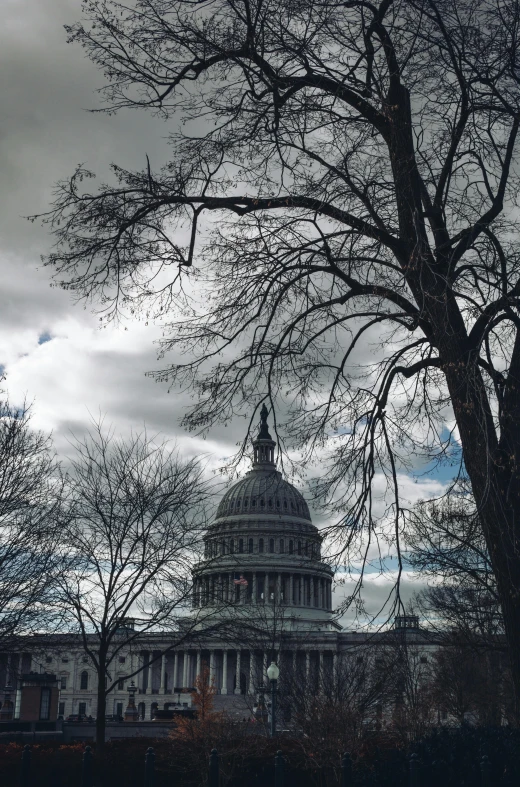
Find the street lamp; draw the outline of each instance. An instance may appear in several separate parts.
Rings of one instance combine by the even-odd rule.
[[[276,706],[277,684],[280,672],[279,668],[273,660],[267,670],[267,676],[271,685],[271,737],[276,737]]]
[[[124,717],[124,721],[129,721],[134,722],[138,721],[139,714],[137,709],[135,705],[135,693],[138,692],[133,680],[132,681],[129,687],[128,685],[128,690],[129,698],[128,705],[125,711]]]

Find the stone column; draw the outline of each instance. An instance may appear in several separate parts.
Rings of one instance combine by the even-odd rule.
[[[337,652],[333,652],[333,680],[334,684],[336,684],[338,679],[338,656]]]
[[[263,658],[263,667],[262,684],[265,685],[268,679],[267,680],[268,659],[268,655],[266,651],[264,651]]]
[[[178,652],[175,652],[174,657],[173,679],[172,682],[172,692],[178,684],[177,685],[178,669]]]
[[[294,605],[294,576],[292,572],[289,576],[289,598],[287,603],[290,605]]]
[[[166,658],[167,658],[165,654],[163,654],[161,660],[160,684],[159,693],[164,695],[166,691],[165,679],[166,669]]]
[[[308,684],[310,680],[310,650],[306,650],[306,683]]]
[[[228,659],[228,653],[226,649],[223,652],[223,665],[222,682],[221,695],[228,695],[227,685],[227,681]]]
[[[282,604],[282,576],[279,572],[276,579],[275,594],[275,604]]]
[[[214,650],[210,650],[210,665],[209,682],[211,686],[215,680],[215,688],[217,688],[215,679],[216,675],[215,664],[215,652]]]
[[[310,583],[310,606],[313,607],[315,606],[315,584],[314,577],[311,576],[309,581]]]
[[[236,654],[236,683],[235,694],[241,694],[240,685],[241,660],[241,651],[237,649]]]
[[[200,679],[201,673],[201,652],[202,651],[198,650],[196,656],[196,678]]]
[[[258,587],[257,582],[257,576],[256,572],[253,572],[252,579],[252,604],[256,604],[257,602],[257,591]]]
[[[189,656],[187,650],[184,650],[183,653],[184,657],[183,658],[183,667],[182,684],[182,688],[188,688],[188,662]]]
[[[255,674],[254,666],[255,662],[254,655],[254,650],[249,651],[250,656],[249,675],[249,694],[254,694],[255,686],[255,677],[254,672]]]
[[[292,653],[292,673],[293,681],[296,677],[297,663],[297,651],[295,648]]]
[[[324,682],[324,653],[321,649],[319,652],[319,663],[318,687],[319,692],[323,690]]]
[[[149,652],[148,675],[148,683],[146,691],[147,695],[152,693],[152,681],[153,663],[152,665],[153,652]]]
[[[143,659],[142,652],[138,651],[137,654],[137,665],[138,672],[134,679],[136,685],[139,691],[138,692],[139,694],[142,690],[143,686]],[[78,665],[77,670],[78,672],[81,668],[81,665]]]

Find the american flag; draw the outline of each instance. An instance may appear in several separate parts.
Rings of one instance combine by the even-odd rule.
[[[248,584],[248,582],[243,575],[240,575],[240,577],[234,579],[234,584],[237,585],[247,586]]]

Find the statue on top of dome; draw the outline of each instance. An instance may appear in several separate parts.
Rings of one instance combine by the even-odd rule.
[[[261,421],[259,433],[257,439],[267,439],[272,440],[271,436],[269,432],[267,423],[267,419],[269,412],[264,402],[262,406],[260,413],[260,417]]]

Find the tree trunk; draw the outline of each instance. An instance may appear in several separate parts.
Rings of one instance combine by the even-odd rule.
[[[97,705],[96,728],[96,752],[98,756],[103,756],[105,745],[105,735],[106,723],[105,719],[106,713],[105,677],[103,672],[103,675],[98,675]]]
[[[465,465],[471,484],[497,584],[510,660],[514,690],[514,714],[518,724],[520,720],[520,535],[519,527],[520,515],[519,481],[516,471],[516,457],[520,452],[512,435],[514,429],[503,426],[504,433],[498,443],[483,380],[479,371],[471,361],[460,362],[463,354],[459,353],[457,365],[446,372],[457,423],[459,428]],[[507,452],[502,445],[504,440],[507,444]]]
[[[499,440],[481,370],[476,362],[478,352],[471,345],[465,324],[456,299],[448,283],[448,260],[432,255],[424,223],[419,174],[416,163],[408,92],[401,86],[395,90],[385,110],[391,124],[388,141],[395,186],[401,239],[407,239],[408,251],[405,274],[421,314],[425,316],[431,332],[429,339],[437,349],[446,379],[461,440],[465,466],[470,480],[499,592],[510,659],[515,698],[514,710],[516,721],[520,723],[520,474],[517,469],[520,464],[520,329],[519,327],[503,397]]]

